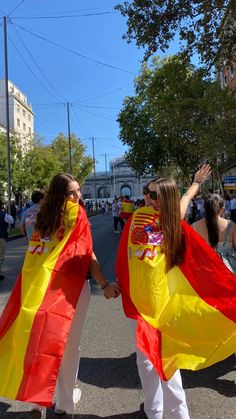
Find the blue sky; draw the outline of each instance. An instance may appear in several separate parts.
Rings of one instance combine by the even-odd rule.
[[[11,12],[8,22],[8,43],[9,79],[25,93],[32,104],[35,115],[35,130],[48,144],[60,131],[67,135],[67,118],[65,102],[70,101],[71,132],[75,133],[87,147],[86,153],[92,156],[92,144],[91,137],[95,138],[95,147],[96,167],[98,171],[105,170],[105,154],[108,166],[110,160],[124,154],[125,148],[119,140],[119,127],[116,121],[117,115],[121,108],[124,97],[133,93],[133,80],[139,71],[143,53],[134,44],[128,44],[121,38],[126,29],[126,20],[117,12],[113,8],[117,1],[107,0],[72,0],[68,1],[58,0],[43,1],[21,0],[2,0],[0,6],[0,15],[7,15]],[[4,69],[3,32],[1,27],[0,44],[0,78],[4,79]],[[174,44],[171,52],[177,49]]]

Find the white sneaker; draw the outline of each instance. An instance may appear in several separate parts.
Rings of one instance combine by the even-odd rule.
[[[81,390],[78,388],[74,388],[73,393],[73,401],[75,405],[80,401],[81,395]]]
[[[74,412],[76,408],[76,404],[80,401],[81,395],[81,390],[78,388],[74,388],[73,391],[73,396],[74,410]],[[66,413],[66,411],[58,408],[55,405],[54,412],[54,413],[58,415],[62,415]]]

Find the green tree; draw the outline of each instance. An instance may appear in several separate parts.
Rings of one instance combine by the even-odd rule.
[[[236,103],[234,97],[221,90],[219,85],[208,78],[202,69],[196,69],[189,60],[183,59],[180,54],[160,61],[156,57],[150,66],[144,63],[141,73],[135,81],[135,96],[126,98],[122,109],[118,117],[118,121],[120,125],[120,139],[129,146],[127,158],[132,167],[139,173],[150,171],[168,174],[174,170],[176,177],[187,178],[196,170],[196,166],[202,161],[209,160],[220,173],[236,156]]]
[[[198,52],[203,62],[212,64],[219,50],[224,51],[225,57],[231,58],[232,54],[232,48],[236,41],[235,29],[236,5],[235,0],[213,0],[209,1],[203,0],[134,0],[125,2],[116,6],[123,16],[127,17],[127,32],[124,37],[129,42],[135,39],[137,45],[146,49],[145,59],[154,53],[160,48],[164,53],[168,48],[171,42],[178,34],[183,50],[188,54],[192,54]]]
[[[85,156],[85,146],[81,142],[79,138],[78,139],[73,133],[71,136],[71,150],[72,172],[74,176],[76,176],[81,183],[84,181],[91,172],[93,165],[93,160],[90,156]],[[69,163],[68,142],[68,138],[61,133],[59,133],[57,137],[52,142],[51,146],[53,153],[58,159],[60,163],[60,170],[63,172],[69,172]]]

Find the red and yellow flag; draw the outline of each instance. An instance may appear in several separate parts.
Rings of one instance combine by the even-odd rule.
[[[151,207],[146,207],[136,210],[124,229],[120,242],[117,259],[117,276],[120,284],[124,309],[127,317],[137,319],[137,345],[151,361],[163,380],[168,380],[178,368],[196,370],[204,368],[222,360],[236,351],[236,277],[225,266],[219,257],[203,239],[189,226],[184,221],[182,225],[186,243],[186,250],[183,262],[165,274],[165,256],[161,252],[162,234],[158,227],[159,221],[159,213]]]
[[[28,247],[22,270],[0,319],[0,396],[2,397],[35,403],[45,406],[51,405],[61,361],[63,354],[75,308],[89,268],[92,252],[92,242],[89,224],[84,209],[80,206],[68,201],[65,216],[61,227],[52,238],[41,240],[38,234],[34,233]]]

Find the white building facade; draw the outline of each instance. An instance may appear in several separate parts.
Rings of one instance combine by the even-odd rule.
[[[138,176],[129,166],[125,159],[122,156],[121,158],[117,158],[111,161],[110,166],[109,172],[97,172],[95,177],[93,172],[87,179],[83,186],[82,190],[83,198],[95,200],[96,199],[105,199],[117,197],[123,195],[123,196],[127,195],[131,198],[143,198],[143,187],[147,185],[154,176],[150,174],[142,176]]]
[[[19,145],[24,151],[28,150],[31,144],[33,138],[34,132],[34,115],[32,107],[24,93],[10,81],[8,82],[9,104],[9,124],[11,133],[15,135],[19,138]],[[5,85],[5,80],[0,80],[0,125],[6,128],[6,108]]]

